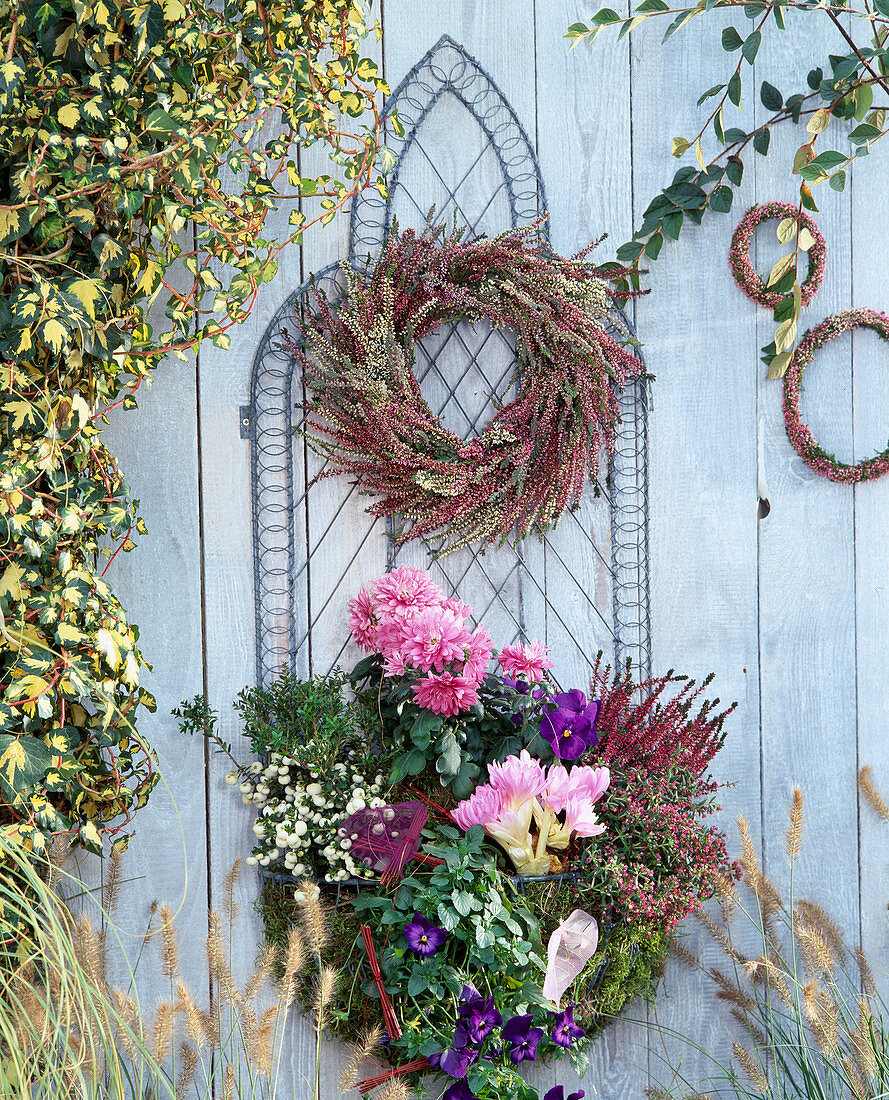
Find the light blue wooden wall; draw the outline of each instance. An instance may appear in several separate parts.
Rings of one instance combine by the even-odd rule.
[[[758,349],[768,340],[770,317],[747,301],[732,283],[726,260],[732,228],[747,204],[795,196],[788,168],[796,135],[775,133],[771,158],[748,166],[740,206],[728,217],[715,216],[665,249],[651,276],[652,293],[637,304],[637,322],[655,382],[651,427],[651,548],[654,669],[716,674],[715,691],[740,702],[718,770],[733,786],[724,793],[726,827],[739,812],[749,820],[770,874],[782,880],[784,818],[793,783],[806,789],[808,841],[799,873],[805,888],[886,963],[889,870],[884,839],[857,795],[856,771],[868,762],[889,787],[887,516],[889,480],[850,489],[815,477],[792,451],[783,432],[780,385],[765,380]],[[270,316],[306,275],[348,252],[343,218],[283,258],[280,273],[226,352],[205,348],[196,362],[163,364],[139,411],[116,420],[112,439],[149,523],[149,535],[114,567],[116,587],[141,629],[160,709],[142,728],[158,749],[167,784],[138,819],[124,913],[127,926],[138,931],[152,897],[182,902],[187,958],[200,974],[206,907],[219,902],[219,883],[234,859],[251,848],[250,817],[222,781],[227,766],[179,736],[168,711],[181,699],[204,689],[222,714],[222,735],[237,738],[229,702],[254,673],[253,595],[248,446],[239,436],[238,406],[246,401],[252,356]],[[668,138],[696,132],[696,96],[721,79],[725,66],[717,20],[696,22],[661,49],[656,32],[616,45],[613,36],[569,52],[563,31],[593,9],[585,0],[386,0],[379,56],[392,86],[444,32],[460,42],[493,74],[535,141],[549,194],[555,247],[570,253],[607,230],[617,242],[627,238],[646,204],[675,170]],[[804,316],[804,325],[853,304],[889,309],[886,251],[889,211],[883,153],[857,165],[854,186],[843,195],[824,190],[820,220],[830,248],[826,283]],[[872,334],[834,341],[808,372],[804,407],[818,438],[842,457],[870,454],[889,437],[889,357]],[[663,1043],[647,1029],[620,1022],[597,1045],[586,1092],[618,1100],[666,1078]],[[656,1017],[716,1053],[726,1046],[725,1017],[695,980],[670,967]],[[804,79],[808,58],[829,53],[835,43],[811,30],[786,37],[780,56],[759,55],[757,76],[773,76],[778,65]],[[247,969],[261,933],[250,908],[257,883],[248,875],[241,885],[243,920],[237,962]],[[290,1058],[295,1074],[309,1073],[308,1035],[295,1027]],[[755,245],[760,271],[774,258],[764,234]],[[384,568],[377,551],[361,564],[367,576]],[[749,120],[763,111],[749,92],[743,104]],[[701,1067],[686,1051],[683,1071],[693,1079]],[[761,495],[771,503],[767,518],[758,519]],[[312,174],[314,153],[308,153],[302,171]]]

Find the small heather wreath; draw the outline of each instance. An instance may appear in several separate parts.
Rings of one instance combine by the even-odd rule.
[[[611,336],[613,291],[583,253],[569,260],[556,255],[530,228],[470,241],[437,225],[418,234],[393,228],[377,261],[362,272],[344,264],[347,286],[338,302],[319,297],[317,309],[303,325],[304,344],[299,354],[310,393],[309,422],[317,447],[331,459],[328,473],[351,475],[365,492],[380,498],[368,509],[372,514],[398,517],[401,542],[443,535],[441,553],[478,541],[489,544],[553,527],[565,510],[578,504],[587,479],[595,481],[601,451],[611,454],[619,411],[613,388],[642,371],[642,363]],[[423,397],[414,372],[414,343],[445,323],[487,321],[514,334],[518,360],[518,392],[512,401],[503,403],[480,435],[465,441],[443,426]]]
[[[807,332],[799,344],[785,375],[783,405],[787,434],[793,446],[809,467],[819,474],[837,482],[853,483],[877,478],[889,472],[889,447],[875,455],[855,464],[845,464],[823,450],[814,438],[809,428],[801,419],[799,404],[799,390],[804,371],[811,361],[816,351],[842,332],[855,328],[868,328],[878,333],[884,340],[889,340],[889,315],[866,308],[859,308],[841,312],[829,317]]]
[[[805,213],[791,203],[771,202],[752,207],[740,221],[733,236],[729,257],[730,267],[739,286],[752,301],[770,309],[776,309],[788,295],[768,289],[752,264],[750,258],[750,245],[754,231],[763,221],[792,218],[797,222],[798,228],[806,228],[812,236],[814,243],[808,251],[809,274],[801,285],[801,305],[806,306],[818,291],[824,276],[826,253],[826,242],[815,222]]]

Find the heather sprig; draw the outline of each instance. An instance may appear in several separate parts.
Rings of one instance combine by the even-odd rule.
[[[297,351],[312,396],[307,419],[316,446],[330,459],[328,472],[353,476],[376,500],[368,510],[373,514],[399,517],[401,542],[438,536],[442,554],[476,541],[487,544],[553,527],[565,510],[578,504],[587,480],[595,482],[601,452],[612,453],[619,412],[614,390],[642,370],[641,362],[613,338],[612,290],[585,256],[562,259],[536,235],[537,225],[490,238],[465,239],[461,231],[445,232],[444,226],[429,226],[420,234],[393,228],[376,263],[361,272],[346,265],[347,287],[334,304],[319,295],[315,313],[303,325],[303,347]],[[516,344],[518,394],[502,406],[478,437],[465,441],[444,427],[423,398],[414,371],[414,343],[447,322],[483,320],[512,333]]]

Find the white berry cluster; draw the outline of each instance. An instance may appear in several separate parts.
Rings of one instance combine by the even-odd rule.
[[[365,774],[362,757],[354,750],[347,750],[344,760],[333,765],[331,770],[319,773],[302,765],[292,757],[272,752],[265,764],[258,762],[242,766],[228,775],[226,783],[239,787],[244,803],[254,805],[259,811],[253,829],[258,841],[246,863],[297,876],[309,876],[329,882],[367,877],[369,871],[350,854],[351,838],[339,836],[337,829],[344,818],[365,808],[385,805],[383,775],[377,774],[371,779]]]

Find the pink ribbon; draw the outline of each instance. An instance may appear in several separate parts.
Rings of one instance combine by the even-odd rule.
[[[553,932],[547,945],[548,963],[543,988],[544,996],[558,1005],[564,993],[580,974],[586,964],[595,953],[598,941],[598,926],[595,919],[582,910],[574,910]]]

